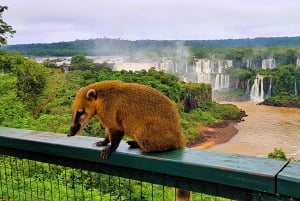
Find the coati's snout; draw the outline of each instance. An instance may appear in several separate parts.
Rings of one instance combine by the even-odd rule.
[[[85,114],[84,110],[79,109],[73,117],[73,121],[71,125],[69,133],[68,132],[67,136],[72,136],[76,135],[77,132],[82,128],[82,124],[81,123],[85,116]]]
[[[67,136],[72,136],[76,135],[76,133],[80,130],[81,126],[79,123],[74,123],[76,124],[71,125],[69,133],[68,132]]]
[[[73,136],[85,126],[93,117],[96,113],[95,104],[94,102],[97,98],[97,93],[95,89],[89,89],[85,94],[84,90],[86,90],[83,88],[81,89],[80,89],[74,101],[72,108],[72,122],[69,133],[68,132],[67,136]]]

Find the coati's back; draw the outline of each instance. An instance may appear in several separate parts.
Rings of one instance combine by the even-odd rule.
[[[97,93],[103,100],[102,104],[104,104],[103,109],[108,109],[104,113],[109,112],[110,108],[117,108],[122,111],[126,113],[130,113],[131,118],[135,117],[140,118],[143,116],[158,116],[162,118],[166,118],[175,123],[179,123],[179,118],[177,108],[175,104],[167,97],[160,92],[150,87],[144,85],[132,83],[126,83],[119,81],[104,81],[88,86],[91,88],[97,88]]]

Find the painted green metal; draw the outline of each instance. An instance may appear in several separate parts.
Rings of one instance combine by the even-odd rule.
[[[199,182],[199,189],[204,186],[201,182],[206,182],[213,184],[218,184],[222,189],[226,186],[233,186],[250,192],[255,191],[270,194],[277,194],[277,188],[280,183],[277,183],[277,174],[286,166],[288,162],[280,161],[269,159],[204,151],[196,150],[187,148],[182,150],[175,150],[166,152],[154,153],[141,153],[139,149],[132,149],[123,141],[117,151],[107,160],[100,159],[100,151],[103,147],[95,147],[91,145],[99,139],[91,137],[80,136],[70,137],[60,134],[46,133],[8,128],[0,128],[0,147],[21,150],[28,152],[60,157],[70,160],[74,159],[94,163],[123,168],[124,167],[141,171],[146,171],[171,177],[184,179]],[[205,186],[210,186],[206,183]],[[287,192],[283,190],[282,193]]]
[[[290,162],[278,175],[278,184],[277,182],[278,189],[278,193],[284,195],[300,199],[300,163],[298,162]]]

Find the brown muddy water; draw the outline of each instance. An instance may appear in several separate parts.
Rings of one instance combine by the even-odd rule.
[[[275,148],[282,148],[288,158],[292,157],[300,161],[300,109],[292,108],[277,107],[258,105],[254,102],[248,101],[246,102],[231,102],[236,105],[241,109],[245,110],[248,116],[244,118],[246,120],[236,124],[236,128],[240,131],[231,140],[226,143],[213,146],[207,149],[213,151],[246,155],[262,157],[267,157],[270,152],[274,151]]]

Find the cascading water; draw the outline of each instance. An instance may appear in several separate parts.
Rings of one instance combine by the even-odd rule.
[[[69,71],[69,67],[65,66],[67,67],[64,67],[62,68],[64,73],[70,72]]]
[[[196,62],[195,70],[197,75],[197,82],[200,83],[210,83],[210,72],[211,74],[210,65],[210,60],[204,59],[202,59]]]
[[[271,75],[270,79],[268,91],[266,96],[267,98],[272,96],[272,80],[273,82],[272,77]]]
[[[246,94],[249,95],[250,93],[250,80],[248,79],[247,81]]]
[[[227,74],[228,75],[220,74],[216,74],[215,82],[214,85],[214,89],[216,90],[220,90],[225,88],[229,88],[229,75]]]
[[[199,83],[210,83],[212,86],[214,90],[220,90],[225,88],[229,88],[229,74],[226,74],[222,73],[223,69],[232,66],[232,62],[229,60],[220,60],[202,59],[198,59],[195,63],[195,69],[197,77],[196,81]]]
[[[251,100],[255,101],[256,102],[260,102],[264,101],[264,92],[263,87],[264,89],[263,82],[263,76],[258,74],[255,79],[253,84],[251,88],[250,95]]]
[[[295,96],[298,96],[297,83],[295,78],[294,86],[294,90]]]
[[[274,58],[270,58],[266,59],[263,59],[262,62],[262,69],[272,69],[276,66],[276,62]]]

